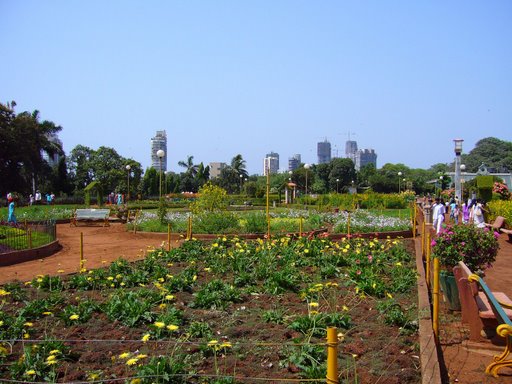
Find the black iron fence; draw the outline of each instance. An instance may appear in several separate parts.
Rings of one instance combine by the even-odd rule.
[[[0,222],[0,254],[5,253],[35,248],[48,244],[56,240],[56,224],[55,220],[46,220],[42,221],[15,223]]]

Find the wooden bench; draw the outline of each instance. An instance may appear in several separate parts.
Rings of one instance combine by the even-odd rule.
[[[453,270],[456,279],[461,305],[461,312],[462,322],[468,324],[470,332],[469,337],[471,341],[481,341],[482,335],[496,343],[503,342],[499,339],[494,339],[497,320],[484,293],[478,290],[478,286],[475,282],[471,282],[468,278],[474,274],[462,260]],[[493,296],[503,305],[512,307],[512,302],[504,292],[493,292]],[[506,314],[512,318],[512,309],[507,309]]]
[[[485,223],[485,226],[489,228],[491,228],[497,231],[498,231],[504,226],[505,222],[505,218],[501,216],[497,216],[493,223]]]
[[[71,225],[77,226],[79,222],[92,223],[101,222],[105,226],[109,226],[110,209],[76,209],[71,219]]]
[[[501,337],[505,339],[506,343],[505,349],[501,355],[494,356],[493,361],[486,368],[485,373],[498,378],[498,371],[502,368],[507,367],[512,368],[512,359],[509,358],[512,348],[512,322],[502,305],[504,305],[498,301],[495,296],[490,290],[482,278],[474,274],[469,276],[468,281],[471,283],[477,283],[483,294],[484,294],[498,324],[496,328],[496,333]],[[510,305],[509,309],[512,308]]]
[[[512,242],[512,230],[504,228],[500,228],[500,231],[503,233],[507,234],[510,242]]]

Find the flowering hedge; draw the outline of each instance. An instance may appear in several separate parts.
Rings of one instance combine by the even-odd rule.
[[[471,225],[462,225],[447,226],[440,234],[437,238],[432,241],[432,256],[439,258],[442,266],[450,269],[458,264],[459,261],[463,261],[472,271],[483,270],[490,267],[495,260],[499,247],[498,241],[499,233],[493,231],[486,228],[481,229]]]

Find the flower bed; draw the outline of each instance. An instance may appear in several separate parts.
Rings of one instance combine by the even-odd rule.
[[[245,382],[256,379],[313,379],[325,377],[325,327],[334,325],[339,329],[341,379],[356,383],[420,383],[416,328],[416,306],[414,261],[402,242],[354,239],[335,243],[325,239],[301,239],[294,241],[285,237],[270,242],[220,238],[208,244],[192,240],[169,252],[159,249],[149,252],[145,260],[133,264],[120,260],[104,269],[86,271],[66,278],[41,276],[28,284],[12,283],[0,287],[3,304],[0,314],[0,378],[26,381],[56,381],[63,382],[93,380],[132,382],[194,382]]]

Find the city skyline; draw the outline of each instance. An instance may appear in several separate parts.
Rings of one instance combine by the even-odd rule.
[[[56,0],[49,3],[3,1],[0,6],[0,32],[7,37],[4,42],[5,57],[0,63],[1,102],[17,101],[16,112],[40,110],[40,117],[63,127],[59,135],[67,154],[79,144],[95,149],[104,146],[115,148],[121,156],[139,161],[145,170],[152,162],[146,146],[157,130],[168,131],[167,162],[168,171],[180,171],[177,163],[192,154],[195,163],[227,162],[240,153],[246,161],[249,174],[262,174],[262,158],[270,147],[284,159],[299,153],[303,163],[317,163],[316,143],[326,138],[331,142],[334,156],[342,157],[345,140],[354,139],[378,153],[378,165],[403,163],[412,168],[429,168],[432,164],[453,162],[453,138],[464,138],[463,154],[474,148],[477,141],[490,136],[510,142],[512,114],[512,52],[510,47],[512,2],[500,0],[489,3],[458,1],[449,2],[345,2],[299,3],[287,0],[277,3],[264,0],[256,3],[178,1],[138,3],[130,0],[75,2]]]

